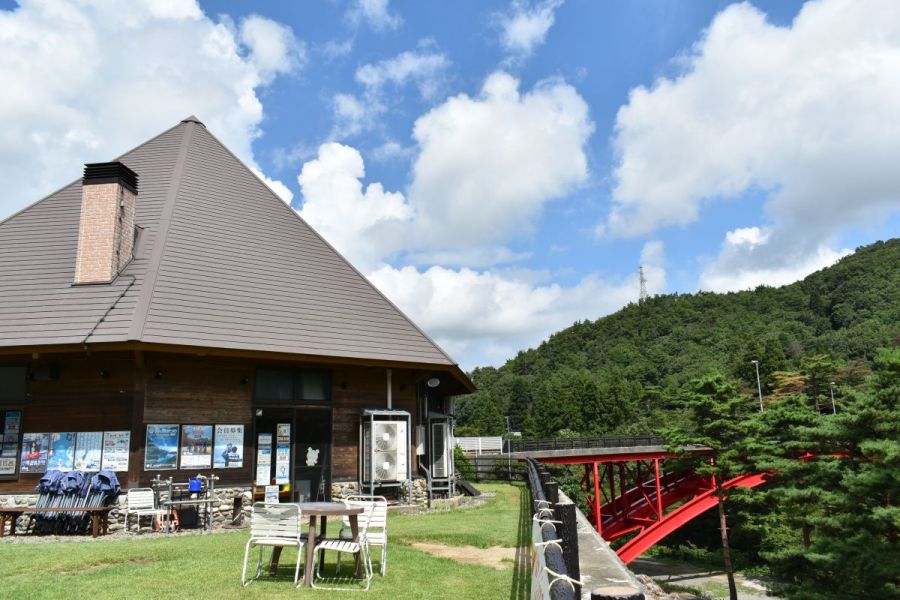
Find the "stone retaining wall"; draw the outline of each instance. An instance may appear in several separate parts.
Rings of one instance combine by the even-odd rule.
[[[213,527],[242,527],[249,523],[249,517],[252,507],[252,491],[248,486],[239,488],[215,488],[213,498],[217,501],[210,506],[213,523]],[[110,532],[114,532],[124,529],[127,503],[127,493],[123,490],[116,503],[116,507],[111,511],[109,524]],[[0,495],[0,507],[35,506],[38,497],[37,494],[18,494],[14,495]],[[148,531],[152,530],[150,517],[143,517],[141,521],[141,531]],[[232,517],[235,510],[235,501],[239,497],[240,507],[236,518]],[[17,527],[26,525],[27,517],[19,517]],[[130,531],[136,531],[134,516],[130,523]],[[168,494],[165,490],[161,495],[161,501],[167,500]]]
[[[359,484],[355,481],[346,481],[342,482],[334,482],[332,486],[332,499],[339,500],[358,493],[368,494],[368,488],[364,487],[363,492],[359,492]],[[427,503],[427,481],[422,478],[417,478],[412,481],[411,486],[411,495],[412,505],[418,505],[425,506]],[[410,495],[410,488],[392,488],[396,491],[395,496],[400,495],[394,499],[401,500],[403,504],[406,504]],[[375,494],[379,494],[378,489]]]

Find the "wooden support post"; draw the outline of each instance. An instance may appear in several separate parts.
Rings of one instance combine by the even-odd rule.
[[[129,454],[128,487],[140,487],[140,473],[143,466],[143,450],[145,446],[145,439],[146,431],[143,425],[146,394],[146,377],[145,358],[142,351],[138,350],[135,353],[135,366],[134,383],[131,407],[131,434]]]

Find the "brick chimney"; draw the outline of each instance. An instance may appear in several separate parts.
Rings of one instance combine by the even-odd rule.
[[[137,196],[137,174],[120,162],[86,164],[84,171],[79,230],[74,284],[92,284],[111,283],[132,257],[134,238],[134,221]]]

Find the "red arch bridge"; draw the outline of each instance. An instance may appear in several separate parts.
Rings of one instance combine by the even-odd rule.
[[[638,534],[616,551],[626,565],[671,533],[717,504],[714,480],[691,472],[665,472],[660,461],[677,457],[666,448],[664,439],[650,436],[615,437],[510,441],[506,449],[511,458],[531,458],[547,464],[584,466],[581,484],[591,508],[587,516],[602,537],[609,542],[634,531]],[[722,486],[726,491],[737,487],[752,488],[762,484],[766,474],[746,474],[725,481]],[[704,453],[704,448],[695,448],[693,452]]]

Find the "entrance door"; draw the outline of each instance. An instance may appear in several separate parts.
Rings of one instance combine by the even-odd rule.
[[[299,502],[331,500],[331,422],[332,410],[326,408],[300,407],[295,410],[294,477],[294,500]]]

